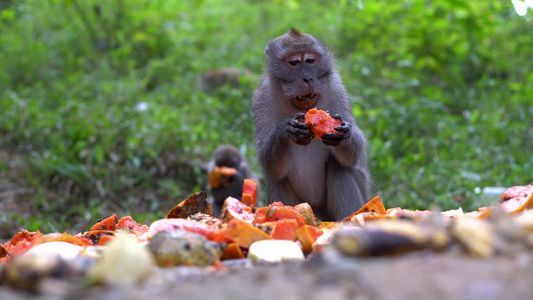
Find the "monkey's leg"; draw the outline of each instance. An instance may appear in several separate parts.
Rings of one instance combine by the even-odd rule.
[[[222,203],[218,201],[217,200],[215,197],[211,197],[210,200],[210,202],[212,206],[215,218],[216,216],[217,218],[220,214],[222,206]]]
[[[330,157],[327,164],[326,184],[327,186],[327,207],[329,219],[339,221],[356,211],[366,203],[369,191],[368,182],[368,174],[362,170],[356,167],[350,168],[343,167],[336,159]]]
[[[267,183],[267,204],[271,204],[275,201],[280,201],[285,205],[294,206],[300,203],[305,202],[299,198],[296,194],[288,181],[285,179],[280,181]]]
[[[216,188],[212,188],[210,192],[213,197],[212,205],[214,212],[215,216],[219,215],[222,207],[226,198],[231,197],[241,200],[242,196],[242,191],[243,187],[244,179],[240,173],[237,174],[230,178],[230,182],[229,185]]]

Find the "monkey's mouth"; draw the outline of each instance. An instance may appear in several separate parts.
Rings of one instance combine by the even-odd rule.
[[[299,95],[295,97],[294,96],[292,103],[297,109],[302,110],[306,109],[307,110],[315,106],[316,103],[318,99],[319,98],[317,93],[307,93],[309,94]]]

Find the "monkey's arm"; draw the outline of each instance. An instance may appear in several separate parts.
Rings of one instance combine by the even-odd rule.
[[[279,122],[270,128],[256,128],[257,149],[259,158],[263,168],[269,177],[279,180],[287,174],[289,166],[288,162],[289,150],[290,143],[295,143],[304,146],[309,144],[313,140],[313,135],[309,129],[310,127],[303,122],[304,113],[297,113],[286,119]]]
[[[366,159],[366,140],[363,133],[354,121],[353,123],[342,122],[341,126],[334,128],[340,133],[327,133],[323,138],[323,142],[327,145],[332,147],[334,155],[341,165],[348,167],[354,166],[361,159]]]
[[[351,111],[351,106],[346,92],[337,74],[331,78],[337,82],[331,84],[340,87],[331,94],[332,98],[330,98],[331,103],[335,103],[334,107],[331,108],[333,112],[339,112],[331,117],[341,120],[341,126],[335,127],[336,133],[327,133],[323,138],[324,143],[332,148],[334,155],[341,165],[347,167],[351,167],[357,164],[359,160],[366,160],[366,140],[362,131],[357,125],[354,117]]]
[[[269,77],[265,77],[254,94],[253,103],[254,124],[256,140],[256,151],[263,170],[267,178],[278,180],[286,176],[289,170],[289,150],[292,142],[303,145],[310,143],[313,137],[308,125],[302,122],[295,121],[303,116],[303,114],[296,114],[289,117],[285,114],[285,110],[279,107],[281,105],[278,99],[284,96],[270,88],[271,84]]]
[[[254,93],[252,105],[253,111],[255,135],[256,153],[264,173],[267,178],[279,179],[285,176],[288,167],[286,154],[288,147],[287,143],[283,143],[281,134],[277,127],[279,121],[272,115],[272,98],[275,98],[269,92],[268,85],[269,87],[268,78],[264,78]]]

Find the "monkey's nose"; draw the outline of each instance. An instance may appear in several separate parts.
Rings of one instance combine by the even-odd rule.
[[[313,77],[311,76],[304,76],[303,79],[304,82],[307,83],[311,83],[313,81]]]

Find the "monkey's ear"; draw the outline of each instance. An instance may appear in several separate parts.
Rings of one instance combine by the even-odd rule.
[[[264,53],[268,55],[268,51],[269,49],[267,45],[264,50]]]

